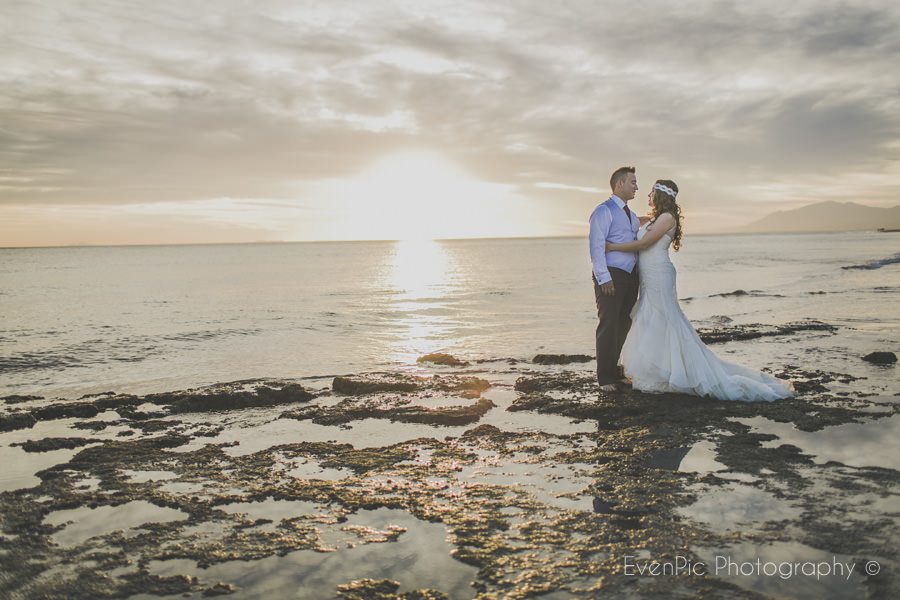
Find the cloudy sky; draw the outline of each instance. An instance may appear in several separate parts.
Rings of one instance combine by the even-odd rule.
[[[735,227],[771,212],[824,200],[852,200],[876,206],[900,205],[900,6],[894,0],[841,2],[826,0],[619,2],[589,0],[486,2],[449,1],[158,1],[152,3],[0,0],[0,246],[488,236],[584,235],[590,210],[607,196],[609,172],[623,164],[635,165],[644,192],[659,177],[679,183],[689,233]],[[641,191],[633,206],[645,206]]]

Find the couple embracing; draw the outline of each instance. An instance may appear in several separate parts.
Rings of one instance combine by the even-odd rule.
[[[648,217],[637,217],[628,205],[639,189],[634,167],[620,167],[610,178],[611,197],[596,207],[590,218],[589,244],[593,270],[593,282],[599,323],[596,332],[597,376],[601,391],[611,392],[630,383],[634,389],[647,392],[671,392],[713,397],[721,400],[768,401],[789,397],[793,393],[789,384],[765,373],[721,360],[705,346],[679,306],[676,291],[676,272],[669,256],[669,248],[680,249],[682,234],[682,213],[677,201],[678,186],[671,180],[657,180],[648,195],[650,212]]]

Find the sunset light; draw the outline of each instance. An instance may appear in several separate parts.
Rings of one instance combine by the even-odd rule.
[[[900,2],[885,0],[567,2],[446,0],[346,2],[160,0],[152,3],[0,0],[0,465],[0,599],[228,597],[297,600],[373,598],[731,598],[900,598],[900,504],[900,385],[900,109],[897,58]]]
[[[439,154],[431,152],[410,152],[390,155],[377,161],[356,177],[330,182],[323,192],[335,198],[345,211],[341,226],[348,236],[363,239],[425,240],[441,238],[489,236],[504,222],[503,212],[511,207],[516,200],[512,186],[496,184],[479,181]]]

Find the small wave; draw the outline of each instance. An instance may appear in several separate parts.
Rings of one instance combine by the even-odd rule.
[[[843,266],[842,269],[847,270],[859,269],[860,270],[872,270],[880,268],[887,265],[900,263],[900,253],[896,253],[894,256],[877,260],[870,261],[870,262],[858,265]]]
[[[259,333],[260,329],[219,329],[217,330],[206,330],[161,336],[161,339],[168,341],[186,341],[190,342],[197,341],[205,341],[221,337],[252,335]]]
[[[83,366],[75,356],[62,354],[56,355],[49,353],[26,353],[0,358],[0,373],[26,372],[27,371],[49,369],[59,369],[73,367]]]
[[[28,351],[6,356],[0,356],[0,373],[26,372],[53,369],[81,368],[93,365],[113,363],[138,363],[163,353],[167,346],[166,342],[202,342],[219,337],[237,335],[250,335],[260,332],[256,329],[224,329],[221,330],[200,331],[154,337],[150,336],[131,336],[114,339],[94,339],[40,351]]]
[[[79,343],[41,351],[28,351],[0,358],[0,373],[10,373],[87,367],[93,365],[118,362],[141,362],[150,356],[161,353],[160,348],[143,344],[138,346],[120,341],[111,342],[95,339]]]

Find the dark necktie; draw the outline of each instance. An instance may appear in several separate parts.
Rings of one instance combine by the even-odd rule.
[[[630,224],[631,222],[631,212],[626,203],[625,205],[624,203],[623,208],[625,213],[628,218],[629,222]]]

